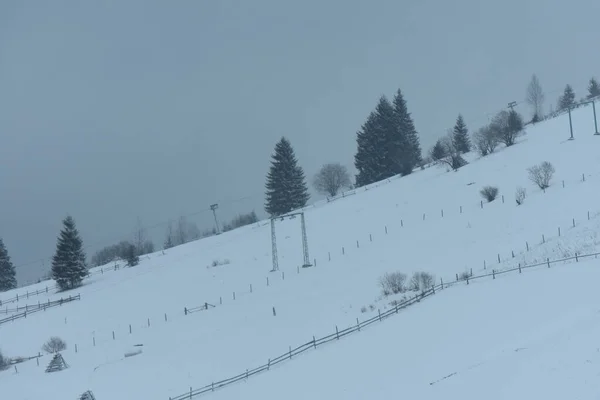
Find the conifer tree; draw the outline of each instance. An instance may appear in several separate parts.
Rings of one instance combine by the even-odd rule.
[[[575,104],[575,93],[570,85],[566,85],[563,95],[559,98],[559,102],[558,106],[559,110],[566,110],[574,106]]]
[[[422,162],[422,152],[419,137],[414,125],[411,115],[408,111],[407,104],[399,88],[393,100],[393,106],[396,119],[396,127],[397,131],[399,152],[402,159],[401,168],[400,172],[404,175],[410,174],[415,166]]]
[[[600,85],[595,78],[591,78],[588,88],[588,99],[591,99],[600,96]]]
[[[82,248],[83,244],[73,218],[69,216],[63,220],[63,227],[57,240],[56,252],[52,261],[52,276],[61,290],[66,290],[74,288],[80,285],[82,281],[88,274],[85,258],[85,254]]]
[[[435,144],[432,148],[430,154],[432,160],[437,162],[438,161],[442,160],[444,158],[448,155],[442,139],[438,139]]]
[[[16,275],[16,271],[14,266],[11,261],[5,246],[1,238],[0,239],[0,292],[1,292],[13,289],[17,287]]]
[[[372,183],[376,181],[376,175],[378,170],[383,162],[383,154],[378,151],[376,132],[377,117],[376,113],[372,111],[365,122],[357,133],[357,152],[355,155],[355,166],[358,172],[355,183],[356,187],[361,187]]]
[[[374,171],[374,181],[380,181],[401,173],[407,161],[410,157],[407,153],[407,143],[404,136],[400,135],[397,129],[398,121],[393,106],[385,96],[382,96],[379,101],[375,109],[375,137],[374,141],[375,145],[375,154],[370,155],[375,158],[377,164]]]
[[[130,268],[139,264],[139,257],[137,253],[138,253],[136,248],[137,247],[132,244],[130,244],[126,250],[126,258],[127,264]]]
[[[284,137],[275,145],[275,152],[272,157],[270,170],[267,176],[266,189],[266,199],[265,208],[266,212],[273,216],[282,215],[296,209],[304,207],[307,203],[310,197],[308,191],[303,170],[298,164],[294,151],[289,140]]]
[[[461,153],[468,153],[471,149],[471,145],[470,140],[468,134],[468,130],[463,118],[460,113],[454,126],[452,138],[453,144],[456,150]]]

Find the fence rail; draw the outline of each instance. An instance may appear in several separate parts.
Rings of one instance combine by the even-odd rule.
[[[25,318],[29,315],[40,311],[44,311],[49,308],[52,308],[58,306],[62,306],[62,304],[70,302],[81,299],[79,294],[76,296],[70,296],[66,298],[46,303],[42,303],[36,308],[32,310],[28,310],[18,314],[15,314],[9,317],[0,320],[0,325],[10,322],[13,322],[18,319]]]
[[[520,274],[524,270],[537,267],[545,267],[549,268],[554,264],[560,263],[577,262],[583,259],[600,256],[600,252],[585,254],[576,254],[572,257],[550,260],[549,257],[546,261],[522,266],[519,262],[517,267],[499,270],[475,276],[471,275],[464,278],[457,276],[455,281],[442,282],[404,301],[395,304],[393,308],[382,312],[378,311],[377,315],[361,322],[357,317],[355,325],[339,330],[336,325],[336,332],[317,339],[313,336],[311,340],[295,348],[290,347],[288,351],[272,359],[269,359],[267,363],[246,371],[235,376],[194,389],[192,387],[185,393],[169,398],[169,400],[180,400],[191,399],[196,396],[214,391],[218,389],[249,378],[262,372],[267,371],[272,367],[279,364],[307,351],[330,342],[338,340],[377,322],[380,322],[396,314],[401,310],[435,294],[439,291],[452,287],[458,284],[465,284],[469,285],[471,281],[488,277],[496,280],[496,276],[518,271]]]

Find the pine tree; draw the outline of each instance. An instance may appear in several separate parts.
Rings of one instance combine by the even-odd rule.
[[[589,83],[588,90],[589,94],[588,95],[588,99],[591,99],[600,96],[600,85],[595,78],[591,78],[590,82]]]
[[[421,153],[421,145],[418,134],[411,116],[406,105],[406,101],[399,88],[393,100],[395,114],[397,119],[397,128],[398,134],[402,137],[403,145],[407,148],[402,152],[406,154],[406,161],[402,169],[402,174],[406,175],[411,173],[414,167],[418,165],[423,161],[423,157]]]
[[[471,145],[470,140],[468,134],[468,130],[463,118],[461,114],[459,114],[453,132],[452,140],[455,148],[461,153],[468,153],[471,149]]]
[[[355,166],[358,172],[356,178],[355,187],[361,187],[377,181],[376,176],[377,172],[383,164],[383,153],[378,148],[378,142],[376,134],[377,116],[374,110],[369,115],[365,123],[362,125],[361,130],[357,132],[357,152],[355,155]]]
[[[442,139],[438,139],[435,144],[431,150],[431,154],[430,154],[433,161],[437,161],[441,160],[446,157],[448,155]]]
[[[559,110],[566,110],[573,107],[575,104],[575,93],[570,85],[566,85],[563,95],[559,98],[559,102],[558,106]]]
[[[0,239],[0,292],[1,292],[13,289],[17,287],[16,275],[16,271],[14,266],[11,261],[5,246],[1,238]]]
[[[85,254],[82,248],[82,241],[76,228],[74,219],[70,216],[63,220],[63,227],[57,241],[56,251],[52,261],[52,276],[61,290],[66,290],[74,288],[80,285],[84,277],[88,276],[88,272],[85,260]]]
[[[270,170],[267,176],[265,209],[270,215],[275,216],[282,215],[296,209],[304,207],[310,198],[307,187],[303,170],[298,164],[294,151],[289,141],[284,137],[275,145],[275,152],[272,157]]]
[[[126,252],[126,258],[127,264],[130,268],[139,264],[139,257],[137,253],[138,253],[136,248],[137,247],[132,244],[130,244],[127,249]]]
[[[400,172],[404,175],[410,174],[415,166],[422,162],[422,154],[419,137],[414,125],[411,115],[408,111],[406,102],[399,88],[393,100],[393,106],[396,119],[397,129],[399,152],[402,158],[402,164]]]
[[[375,137],[374,141],[375,147],[375,151],[374,155],[376,162],[373,179],[376,181],[380,181],[401,173],[409,157],[406,153],[407,151],[407,146],[405,138],[397,132],[397,118],[392,105],[386,97],[382,95],[375,109]]]

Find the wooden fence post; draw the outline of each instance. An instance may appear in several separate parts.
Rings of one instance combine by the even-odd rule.
[[[167,314],[165,312],[164,316],[165,322],[168,322]]]
[[[289,347],[289,359],[291,360],[292,359],[291,344]]]
[[[386,225],[385,228],[385,234],[388,234],[388,229]]]
[[[233,293],[233,300],[236,300],[235,290]]]
[[[573,227],[575,227],[575,220],[573,217]]]
[[[222,300],[222,296],[220,296],[220,305],[224,304],[223,303]]]
[[[337,325],[336,326],[336,337],[338,341],[339,339],[339,333]]]
[[[542,234],[542,243],[545,243],[545,236],[546,235]]]
[[[150,327],[150,320],[148,317],[147,322],[148,327]]]
[[[575,253],[576,262],[578,262],[578,255],[579,254]]]
[[[512,258],[515,258],[514,250],[510,251],[512,252]]]
[[[493,271],[493,279],[495,279],[495,270],[493,269],[492,273]]]
[[[93,337],[93,345],[95,348],[96,344],[95,337]]]
[[[483,202],[481,199],[481,209],[483,209]]]
[[[498,263],[501,263],[500,253],[499,255],[498,253]]]
[[[547,258],[547,263],[549,269],[550,267],[550,260],[551,259]]]
[[[403,219],[401,219],[401,227],[403,227]]]
[[[286,272],[282,271],[282,280],[285,280],[285,273]]]
[[[252,284],[249,285],[250,289],[250,293],[254,293],[253,292]]]
[[[113,340],[115,340],[115,333],[116,332],[112,331]]]
[[[356,318],[358,331],[360,331],[360,325],[358,317]]]
[[[519,270],[519,273],[522,273],[521,268],[521,264],[520,262],[518,266]]]
[[[184,307],[184,315],[188,315],[188,311],[187,307]]]
[[[332,253],[328,252],[328,261],[331,261],[331,254]]]
[[[444,216],[444,212],[442,208],[441,210],[441,216],[443,219]]]
[[[313,346],[315,350],[316,348],[316,340],[314,334],[313,336]]]
[[[346,254],[345,253],[345,250],[343,246],[342,247],[342,255]]]
[[[268,287],[269,285],[269,279],[270,278],[266,277],[266,283]]]
[[[528,252],[529,250],[529,246],[527,240],[526,242],[526,248]]]
[[[358,249],[360,246],[359,247],[359,242],[357,239],[356,244]]]
[[[129,333],[132,334],[132,327],[130,323],[129,326]]]
[[[426,215],[427,214],[423,213],[423,221],[425,221]]]
[[[378,309],[379,321],[381,322],[382,321],[380,309]]]
[[[461,204],[460,209],[460,214],[464,213],[463,212],[463,209]]]
[[[560,238],[561,234],[561,230],[559,226],[558,228],[558,235]]]

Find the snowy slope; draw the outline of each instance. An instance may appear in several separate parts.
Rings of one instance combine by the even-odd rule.
[[[264,222],[151,255],[137,267],[95,273],[78,291],[82,299],[0,326],[0,345],[6,356],[33,356],[51,335],[61,336],[70,345],[64,356],[71,368],[56,374],[43,374],[49,357],[42,357],[39,368],[34,360],[0,373],[0,386],[14,399],[73,398],[91,388],[98,399],[165,399],[239,373],[312,338],[329,334],[377,312],[361,313],[362,306],[385,309],[390,301],[381,299],[377,282],[382,273],[427,271],[447,282],[465,270],[501,269],[545,259],[598,250],[600,163],[600,137],[592,135],[594,127],[590,107],[572,113],[576,140],[570,142],[566,115],[530,128],[517,145],[481,159],[471,155],[472,163],[455,173],[434,166],[407,177],[386,182],[329,203],[322,202],[305,209],[311,259],[318,261],[315,268],[299,269],[302,259],[299,218],[276,223],[281,272],[271,273],[270,226]],[[562,288],[563,273],[543,271],[517,276],[507,275],[490,283],[456,287],[417,305],[381,325],[289,363],[243,384],[222,389],[215,396],[239,399],[240,390],[257,390],[249,397],[274,397],[287,387],[272,382],[295,380],[294,388],[310,386],[310,396],[320,398],[346,386],[335,384],[362,363],[374,385],[382,390],[370,398],[396,392],[395,379],[383,379],[397,368],[416,368],[408,380],[414,389],[426,391],[425,382],[454,368],[466,368],[483,352],[495,356],[504,337],[522,337],[515,332],[536,335],[504,315],[483,312],[483,305],[507,303],[505,313],[523,304],[544,323],[545,307],[536,298],[552,297],[551,303],[558,302],[557,293],[564,293],[573,308],[593,303]],[[557,167],[552,187],[543,194],[527,180],[526,168],[545,160]],[[425,374],[426,362],[411,354],[408,363],[392,361],[410,349],[438,349],[423,356],[430,364],[435,353],[437,367]],[[586,285],[594,282],[594,261],[575,264],[581,275],[564,274]],[[505,199],[481,206],[479,191],[485,185],[498,186]],[[65,295],[50,291],[6,307],[55,300]],[[481,336],[471,350],[471,337],[500,323],[506,327],[488,338]],[[516,186],[525,186],[529,192],[525,204],[517,208],[513,200]],[[199,306],[207,302],[217,307],[185,316],[184,309]],[[133,349],[135,344],[143,344],[141,355],[125,358],[124,353]],[[316,371],[322,385],[301,385]],[[48,282],[17,290],[21,294],[44,288]],[[320,364],[340,371],[339,375],[323,373]],[[382,356],[398,343],[397,356]],[[14,297],[16,291],[1,294],[0,300]],[[535,283],[549,278],[548,290]],[[231,263],[212,268],[214,259]],[[361,382],[359,375],[352,379],[354,390]],[[403,340],[393,340],[400,332],[409,335]],[[355,354],[360,363],[344,359]],[[353,398],[345,391],[335,397]]]

